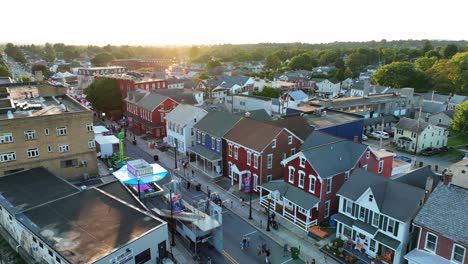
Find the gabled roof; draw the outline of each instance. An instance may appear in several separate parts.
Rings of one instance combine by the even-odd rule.
[[[319,198],[313,195],[307,193],[283,181],[271,181],[260,185],[264,188],[271,191],[278,191],[280,194],[282,196],[296,204],[305,209],[309,209],[315,206],[320,200]]]
[[[253,150],[260,152],[272,142],[276,137],[283,129],[283,128],[275,126],[271,124],[254,120],[249,118],[244,118],[235,124],[235,126],[223,137],[226,139],[237,143]]]
[[[197,105],[198,103],[194,95],[195,91],[187,89],[158,89],[153,92],[155,93],[163,95],[169,97],[178,102],[193,105]]]
[[[414,223],[441,234],[450,239],[468,245],[468,230],[466,226],[468,222],[468,190],[464,188],[453,185],[447,185],[441,184],[436,188],[427,201],[414,220]]]
[[[450,98],[449,102],[455,104],[460,104],[467,100],[468,100],[468,97],[467,96],[457,95],[456,94],[454,95]]]
[[[444,111],[444,112],[449,118],[453,119],[454,117],[454,110],[446,110],[448,111]]]
[[[233,128],[233,127],[242,117],[238,115],[234,115],[226,112],[208,112],[208,114],[199,121],[194,127],[195,128],[208,134],[212,136],[219,137],[224,137],[227,132]]]
[[[316,130],[314,130],[305,140],[301,147],[301,150],[318,147],[319,146],[328,144],[341,141],[344,141],[345,139],[333,136],[329,134]]]
[[[448,95],[444,95],[435,93],[433,94],[432,92],[428,92],[423,94],[422,93],[424,101],[433,101],[446,104],[449,100],[450,99]]]
[[[431,114],[445,111],[447,106],[446,105],[441,103],[428,101],[424,101],[422,107],[422,112],[427,113],[431,113]]]
[[[425,189],[426,187],[426,183],[428,178],[432,178],[432,187],[430,191],[431,191],[438,185],[440,177],[433,172],[428,165],[424,167],[420,168],[407,172],[400,176],[394,178],[395,181],[397,181],[411,185],[418,188]]]
[[[300,101],[308,98],[308,95],[301,90],[295,90],[297,91],[293,91],[286,93],[295,101]]]
[[[155,93],[148,92],[143,90],[135,90],[137,91],[132,91],[128,93],[128,96],[124,100],[128,102],[136,105],[144,109],[149,111],[153,111],[155,109],[162,103],[167,99],[169,99],[169,97]]]
[[[392,180],[359,168],[355,170],[348,180],[346,181],[337,194],[352,200],[357,201],[370,187],[380,212],[403,222],[405,222],[415,214],[419,208],[419,203],[425,198],[425,190],[397,181]]]
[[[205,114],[209,113],[205,110],[201,108],[186,104],[180,104],[165,116],[166,120],[168,120],[182,124],[184,125],[190,123],[191,120],[201,114]]]
[[[270,123],[276,126],[286,128],[297,136],[303,140],[304,140],[312,133],[313,129],[308,123],[302,116],[293,116],[289,117],[285,117],[285,118],[272,121]]]
[[[418,132],[418,120],[417,120],[404,117],[400,119],[400,121],[394,126],[399,129],[406,130],[414,132]],[[425,122],[424,120],[420,119],[419,122],[419,132],[423,131],[428,125],[429,127],[429,123]]]
[[[237,113],[236,115],[242,116],[246,116],[247,118],[246,114],[249,113],[247,117],[258,121],[271,121],[272,119],[272,118],[265,109],[258,109],[258,110],[254,110],[246,112]]]
[[[321,178],[328,178],[344,172],[354,167],[367,149],[367,146],[362,144],[346,140],[335,142],[318,146],[319,147],[304,149],[301,152]]]
[[[212,79],[206,80],[208,86],[211,87],[217,87],[219,86],[226,89],[232,88],[234,85],[244,86],[246,83],[250,78],[251,77],[243,76],[235,76],[223,75],[219,75]]]

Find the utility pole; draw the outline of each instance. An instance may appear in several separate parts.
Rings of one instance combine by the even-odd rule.
[[[383,139],[383,135],[380,136],[379,150],[382,149]],[[384,122],[384,118],[383,113],[381,116],[382,120],[381,126],[381,130],[383,133]]]
[[[177,170],[178,169],[177,164],[177,138],[174,138],[174,154],[175,166],[175,170]]]
[[[267,216],[267,224],[266,231],[269,232],[271,231],[270,226],[270,200],[268,197],[268,201]],[[270,194],[269,197],[271,194],[270,192]]]
[[[420,123],[422,111],[422,102],[421,100],[419,111],[417,123],[416,140],[414,152],[414,164],[415,168],[417,165],[417,161],[416,163],[417,157],[416,159],[418,145],[419,135],[420,127]]]
[[[172,247],[176,246],[175,239],[175,228],[173,214],[173,206],[172,195],[173,191],[172,190],[172,186],[169,186],[170,196],[170,201],[171,219],[171,253],[172,255]],[[171,182],[172,184],[172,181]]]

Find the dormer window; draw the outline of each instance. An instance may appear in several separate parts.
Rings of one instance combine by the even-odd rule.
[[[272,148],[276,148],[276,140],[275,138],[272,142]]]
[[[370,157],[370,151],[367,151],[366,154],[366,159],[369,159]]]
[[[306,161],[304,157],[300,157],[300,167],[304,168],[305,166],[305,161]]]
[[[374,196],[370,194],[369,197],[369,202],[373,202],[374,197],[372,197]]]

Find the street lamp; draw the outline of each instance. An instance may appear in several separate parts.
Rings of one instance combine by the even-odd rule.
[[[177,164],[177,140],[178,139],[174,138],[174,152],[175,166],[175,170],[177,170],[178,169]]]
[[[250,185],[249,194],[249,218],[247,219],[251,220],[253,219],[252,216],[252,192],[253,192],[251,183],[248,184]],[[249,178],[249,182],[250,182],[250,176]]]
[[[172,252],[172,247],[174,247],[176,245],[175,240],[175,228],[173,214],[173,208],[172,193],[173,195],[172,186],[174,181],[172,179],[169,186],[170,198],[170,202],[171,220],[171,254]]]
[[[140,187],[140,177],[141,176],[137,175],[137,181],[138,195],[138,199],[141,200]]]
[[[267,224],[266,231],[269,232],[271,231],[270,226],[270,200],[268,197],[268,201],[267,216]]]

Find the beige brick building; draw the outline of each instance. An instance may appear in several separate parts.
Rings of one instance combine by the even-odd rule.
[[[94,113],[58,89],[56,96],[52,95],[50,87],[15,87],[9,89],[9,98],[0,98],[0,176],[14,172],[42,166],[46,168],[54,174],[69,179],[78,179],[89,176],[97,175],[97,165],[94,135],[92,130]]]

